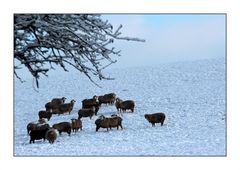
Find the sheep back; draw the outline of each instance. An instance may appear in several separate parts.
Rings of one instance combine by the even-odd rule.
[[[39,114],[39,119],[45,118],[48,119],[48,122],[52,116],[52,112],[48,111],[41,110],[40,112],[39,110],[38,116]]]
[[[110,120],[109,123],[110,129],[113,127],[117,127],[117,131],[118,130],[120,125],[121,129],[123,129],[122,124],[122,118],[118,116],[115,115],[110,118],[108,119]]]
[[[52,126],[53,128],[58,130],[60,135],[61,135],[62,132],[64,132],[68,133],[69,137],[71,133],[71,127],[72,129],[71,124],[72,123],[66,122],[61,122],[56,124],[55,124]]]
[[[50,142],[48,143],[53,144],[55,140],[56,140],[58,135],[57,131],[53,128],[49,129],[46,133],[46,135],[45,138]]]
[[[145,119],[146,119],[153,125],[151,126],[155,126],[155,123],[161,123],[161,125],[162,127],[165,119],[165,114],[163,113],[155,113],[153,114],[146,114],[144,115]]]
[[[130,111],[134,112],[135,102],[132,100],[127,100],[122,102],[121,101],[120,106],[121,110],[125,112],[127,110],[132,110]]]
[[[30,122],[29,124],[28,122],[27,128],[27,132],[29,135],[31,131],[35,130],[39,130],[47,128],[51,127],[50,126],[44,122],[45,123],[35,122]]]
[[[83,117],[90,117],[90,119],[91,119],[93,115],[94,115],[96,110],[95,111],[95,107],[91,107],[93,108],[88,108],[80,109],[78,112],[78,117],[79,115],[78,119],[81,119]]]
[[[110,122],[109,118],[102,117],[104,118],[98,118],[95,122],[96,128],[96,132],[101,128],[107,128],[107,132],[110,127]]]

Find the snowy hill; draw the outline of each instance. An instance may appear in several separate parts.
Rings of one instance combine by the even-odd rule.
[[[194,155],[201,156],[224,156],[226,153],[226,138],[225,77],[225,63],[224,59],[209,59],[205,60],[183,62],[164,64],[157,66],[151,66],[120,69],[115,69],[111,71],[110,75],[116,79],[112,81],[105,81],[100,84],[103,88],[99,88],[94,85],[85,78],[75,73],[64,73],[64,75],[59,74],[41,80],[39,92],[34,91],[31,78],[22,84],[15,78],[14,115],[14,155],[19,156],[35,156],[39,155],[44,156],[190,156]],[[48,123],[51,125],[63,121],[69,121],[73,118],[77,118],[77,113],[81,106],[81,101],[86,98],[92,98],[93,95],[102,95],[111,92],[116,93],[118,97],[124,100],[131,99],[136,102],[136,108],[134,113],[122,113],[123,123],[123,130],[118,130],[115,128],[108,132],[104,129],[100,129],[99,132],[95,132],[95,121],[98,116],[94,116],[92,120],[88,118],[82,118],[83,124],[83,130],[69,136],[65,133],[58,137],[54,144],[50,144],[41,140],[35,142],[35,144],[29,144],[29,139],[26,128],[27,124],[38,119],[38,111],[44,109],[44,105],[53,98],[58,97],[66,97],[68,102],[75,98],[76,103],[71,114],[58,115],[54,115]],[[144,115],[146,113],[164,112],[166,115],[166,120],[162,128],[158,123],[154,128],[145,120]],[[102,114],[108,116],[117,112],[115,106],[101,106],[98,115]]]

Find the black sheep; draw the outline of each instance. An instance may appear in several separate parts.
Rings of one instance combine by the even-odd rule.
[[[155,123],[161,123],[161,125],[162,127],[165,119],[165,114],[163,113],[155,113],[153,114],[145,114],[144,117],[153,125],[151,126],[155,126]]]

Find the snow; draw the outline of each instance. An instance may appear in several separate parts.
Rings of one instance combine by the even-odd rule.
[[[15,78],[14,115],[14,155],[17,156],[225,156],[226,154],[226,94],[225,59],[217,59],[209,59],[194,61],[179,62],[150,66],[116,69],[108,71],[111,77],[115,77],[115,80],[100,82],[101,88],[94,85],[86,78],[76,72],[60,73],[41,79],[39,93],[33,89],[31,77],[26,83],[21,83]],[[91,121],[89,118],[82,118],[83,126],[83,130],[69,136],[65,133],[58,137],[54,144],[50,144],[46,141],[38,140],[33,144],[29,144],[29,138],[26,127],[28,123],[38,120],[38,111],[44,109],[44,105],[53,98],[58,97],[66,97],[68,102],[75,98],[76,103],[71,114],[58,115],[54,115],[48,123],[51,125],[65,121],[71,121],[71,118],[77,118],[77,113],[81,106],[81,101],[86,98],[91,98],[95,95],[101,95],[113,92],[119,97],[124,100],[132,99],[136,102],[135,113],[122,113],[123,123],[123,130],[118,130],[115,128],[108,132],[104,129],[100,128],[99,132],[95,132],[95,121],[98,116],[94,116]],[[144,118],[144,114],[154,113],[163,111],[167,117],[162,128],[159,123],[154,127]],[[110,116],[112,114],[117,112],[115,106],[107,106],[103,105],[100,109],[98,115]]]

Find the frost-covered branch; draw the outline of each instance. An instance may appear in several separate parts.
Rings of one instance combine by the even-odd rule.
[[[116,50],[114,47],[110,47],[110,44],[114,43],[114,39],[119,40],[126,40],[144,42],[145,40],[137,38],[125,37],[121,37],[121,32],[122,24],[113,32],[113,27],[108,21],[104,21],[101,19],[101,15],[83,14],[14,14],[14,59],[18,61],[27,68],[35,79],[38,87],[38,80],[41,74],[47,76],[47,72],[52,69],[54,64],[62,67],[64,71],[68,71],[66,64],[76,69],[88,77],[93,82],[96,84],[92,77],[95,76],[100,79],[111,79],[104,76],[101,71],[108,66],[116,62],[109,56],[113,54],[120,57],[120,50]],[[21,80],[16,71],[14,68],[14,75]]]

